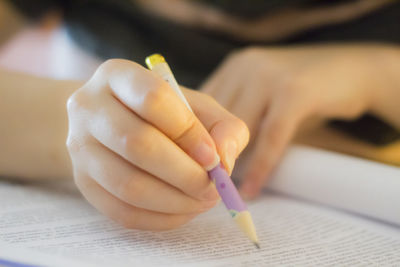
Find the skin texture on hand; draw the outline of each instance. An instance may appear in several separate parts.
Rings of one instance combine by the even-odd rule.
[[[185,89],[184,93],[190,103],[195,115],[191,112],[162,78],[137,64],[126,60],[110,60],[101,65],[89,82],[72,95],[68,102],[69,130],[67,145],[71,156],[76,184],[88,201],[104,214],[130,228],[160,230],[175,228],[214,206],[219,198],[216,188],[210,181],[204,167],[214,162],[217,151],[230,172],[234,164],[234,161],[247,144],[249,136],[247,127],[243,122],[228,112],[207,95]]]
[[[71,179],[72,173],[70,159],[65,144],[68,128],[68,121],[66,107],[67,98],[84,83],[77,81],[62,81],[36,77],[16,72],[0,69],[0,177],[30,181],[39,180]]]
[[[399,110],[395,108],[395,102],[389,98],[400,94],[399,83],[389,85],[385,80],[391,80],[399,75],[391,75],[392,79],[388,79],[388,75],[382,73],[388,62],[393,66],[396,60],[384,61],[386,48],[378,45],[321,45],[313,46],[282,48],[248,48],[231,54],[205,83],[202,87],[202,91],[212,96],[227,109],[246,122],[250,130],[251,138],[249,157],[242,183],[241,192],[245,197],[250,198],[257,196],[287,147],[299,126],[306,120],[314,117],[320,119],[338,118],[343,119],[353,119],[365,112],[373,109],[378,110],[377,106],[386,111],[386,118],[394,118],[393,114],[398,114]],[[386,107],[383,100],[376,105],[377,99],[384,99],[390,110]],[[395,72],[392,67],[391,72]]]

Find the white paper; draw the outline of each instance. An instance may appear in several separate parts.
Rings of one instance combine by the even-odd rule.
[[[331,206],[337,208],[357,213],[377,219],[400,225],[400,168],[370,161],[341,154],[308,147],[302,146],[292,146],[288,151],[282,162],[268,184],[268,187],[278,192]]]
[[[34,186],[26,185],[14,185],[0,182],[0,259],[14,259],[19,252],[23,263],[31,255],[24,250],[41,256],[34,258],[34,263],[46,266],[68,266],[67,262],[78,262],[83,266],[91,264],[98,266],[242,266],[269,265],[325,266],[334,265],[367,265],[392,266],[400,264],[400,229],[394,227],[358,218],[347,214],[280,196],[269,194],[254,202],[249,204],[260,239],[261,249],[257,249],[239,231],[222,205],[200,216],[188,224],[178,229],[166,232],[153,232],[124,229],[100,214],[82,199],[77,191],[68,185],[55,186],[43,184]]]
[[[43,266],[72,267],[96,267],[99,265],[92,263],[79,261],[58,255],[51,255],[48,253],[43,253],[30,249],[21,248],[20,246],[14,246],[0,241],[0,266],[15,267],[23,267],[27,266],[32,267]],[[7,264],[3,263],[4,260]]]

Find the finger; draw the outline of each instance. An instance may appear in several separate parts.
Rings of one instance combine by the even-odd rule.
[[[244,82],[242,77],[236,73],[234,73],[236,69],[235,69],[231,71],[231,73],[227,76],[222,78],[219,84],[215,85],[217,86],[217,90],[214,92],[213,96],[218,103],[225,108],[229,110],[235,102],[240,94],[240,92],[243,86],[243,82]]]
[[[240,71],[240,69],[229,64],[224,64],[211,78],[209,82],[206,82],[205,86],[201,87],[201,91],[210,95],[214,97],[220,105],[230,110],[231,106],[236,100],[241,90],[240,90],[243,85],[244,80],[238,71]]]
[[[289,143],[293,136],[297,127],[301,120],[303,112],[301,110],[295,103],[286,103],[283,101],[276,101],[271,106],[269,112],[263,121],[258,135],[255,141],[254,147],[254,151],[249,162],[240,191],[246,198],[253,198],[258,195],[268,176],[276,165],[281,157],[286,147]]]
[[[181,191],[146,172],[143,171],[129,163],[118,155],[108,149],[101,144],[95,143],[85,148],[80,154],[78,158],[85,159],[76,161],[74,165],[78,167],[83,164],[83,168],[89,177],[91,177],[106,190],[119,199],[129,204],[139,208],[166,213],[184,214],[205,212],[216,204],[216,200],[210,201],[201,201],[192,198],[185,194]]]
[[[83,114],[82,118],[76,117],[73,124],[70,125],[70,131],[75,132],[74,127],[85,127],[94,138],[111,150],[125,159],[132,164],[171,185],[177,188],[189,196],[202,200],[209,200],[218,199],[218,194],[215,188],[208,178],[206,171],[165,135],[151,125],[142,120],[111,95],[106,96],[96,101],[96,109],[80,111],[86,107],[89,100],[78,93],[69,101],[69,112],[72,114]],[[75,152],[70,150],[81,150],[80,146],[69,145],[70,153]],[[73,144],[72,136],[68,143]],[[85,117],[90,117],[90,120],[86,120]],[[83,143],[78,140],[74,143]],[[74,138],[81,139],[78,135]],[[80,123],[81,119],[85,124]]]
[[[86,199],[99,211],[125,227],[144,230],[166,230],[178,227],[196,216],[198,214],[190,214],[180,215],[155,212],[135,207],[118,199],[99,185],[94,180],[87,176],[76,174],[75,177],[80,177],[75,181],[77,186],[83,194]]]
[[[200,90],[205,93],[214,97],[215,97],[215,93],[219,90],[217,85],[221,83],[224,79],[226,77],[230,74],[229,73],[226,61],[219,66],[217,68],[207,79],[200,87]]]
[[[161,131],[177,144],[189,155],[204,168],[208,169],[215,166],[218,162],[215,145],[211,137],[200,122],[183,102],[167,82],[157,75],[137,64],[129,61],[119,60],[106,64],[105,68],[108,70],[108,77],[109,85],[114,95],[129,108],[137,114],[144,120],[148,122]]]
[[[258,130],[261,120],[265,115],[269,101],[272,95],[264,93],[269,89],[261,84],[259,79],[253,79],[248,82],[245,88],[242,88],[238,97],[239,101],[237,101],[233,104],[229,110],[245,122],[249,129],[250,133],[254,133]],[[258,92],[254,89],[259,89],[261,85],[264,92],[258,97],[254,97],[254,92]]]
[[[226,169],[231,173],[236,159],[241,152],[247,145],[249,138],[249,132],[247,127],[244,122],[234,116],[221,106],[213,99],[207,95],[197,92],[189,90],[184,90],[184,93],[187,97],[196,115],[210,133],[216,145],[217,150]]]

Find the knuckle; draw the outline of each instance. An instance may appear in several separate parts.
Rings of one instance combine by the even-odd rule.
[[[111,74],[112,70],[116,68],[119,65],[118,60],[114,59],[108,59],[99,66],[89,82],[98,81],[103,81],[104,83],[105,77],[107,77]]]
[[[109,73],[113,70],[119,67],[120,67],[123,63],[124,65],[126,60],[118,59],[108,59],[99,66],[97,74],[105,74]]]
[[[155,153],[157,149],[156,141],[154,143],[154,130],[146,126],[142,126],[144,127],[139,128],[134,132],[123,134],[121,138],[121,143],[122,149],[124,153],[133,159],[139,164],[146,158],[146,154],[150,155]]]
[[[87,106],[89,102],[90,98],[84,93],[83,94],[82,90],[79,90],[75,92],[68,98],[67,103],[67,110],[70,115],[71,113],[81,109],[82,108]]]
[[[100,84],[107,83],[108,83],[108,79],[114,75],[114,74],[118,74],[117,75],[122,73],[125,77],[132,78],[131,76],[136,76],[132,74],[134,74],[142,67],[138,64],[134,62],[128,60],[122,59],[108,59],[100,65],[94,75],[90,81],[90,82],[95,83],[94,81],[100,82]]]
[[[81,151],[84,145],[83,146],[82,142],[73,136],[69,135],[66,140],[66,146],[70,154],[75,154]]]
[[[168,101],[168,97],[169,93],[167,88],[163,81],[156,79],[154,79],[152,83],[145,92],[143,96],[143,100],[142,103],[143,107],[143,111],[147,114],[152,114],[157,111],[162,103],[165,103],[165,101]]]

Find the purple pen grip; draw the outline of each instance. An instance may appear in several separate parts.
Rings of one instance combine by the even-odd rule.
[[[247,208],[245,204],[241,198],[237,190],[230,177],[224,168],[220,163],[218,166],[208,172],[210,179],[214,182],[218,192],[222,199],[225,205],[228,210],[233,211],[239,212],[247,210]]]

